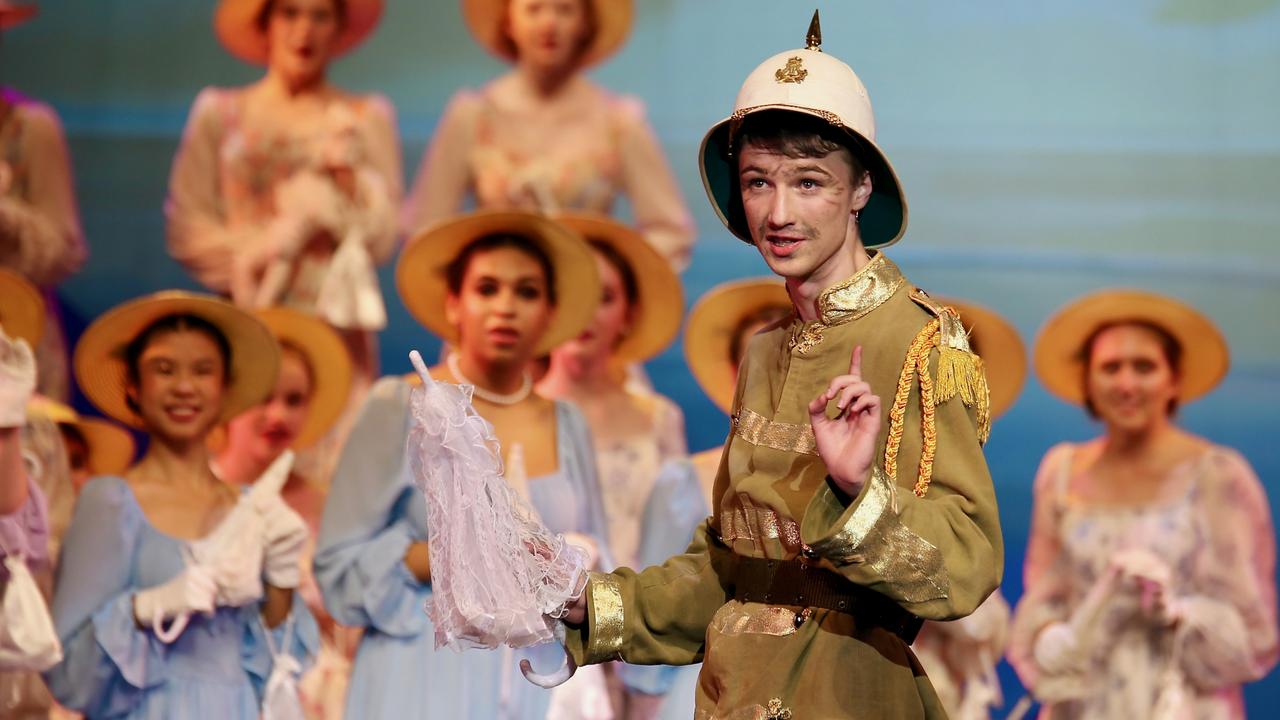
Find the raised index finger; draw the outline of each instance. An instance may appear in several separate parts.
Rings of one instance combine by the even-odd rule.
[[[861,345],[857,345],[854,349],[851,358],[849,374],[857,377],[861,380],[861,369],[862,347]]]

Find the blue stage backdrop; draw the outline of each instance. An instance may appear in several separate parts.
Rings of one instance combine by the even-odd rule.
[[[1200,307],[1220,323],[1233,349],[1232,371],[1218,391],[1182,411],[1185,427],[1243,451],[1268,487],[1274,513],[1280,494],[1279,414],[1280,232],[1280,11],[1275,0],[1083,0],[1074,3],[824,2],[824,47],[856,68],[876,103],[880,142],[896,164],[912,206],[907,238],[889,252],[915,282],[931,292],[976,300],[1009,316],[1029,343],[1048,314],[1071,298],[1104,286],[1136,286],[1169,293]],[[61,291],[72,332],[109,306],[148,291],[194,285],[164,251],[162,208],[170,163],[190,104],[201,86],[250,83],[261,72],[227,56],[212,37],[210,0],[43,1],[39,19],[4,36],[0,80],[54,104],[67,126],[91,260]],[[687,305],[718,282],[765,272],[757,255],[725,232],[704,198],[694,157],[704,129],[728,113],[742,77],[766,56],[801,45],[813,4],[756,0],[637,0],[636,25],[626,48],[595,74],[605,86],[643,98],[697,221],[700,241],[686,277]],[[336,64],[333,77],[343,88],[386,93],[398,109],[407,174],[412,172],[451,92],[485,82],[504,68],[471,42],[453,0],[389,0],[381,27],[368,43]],[[1007,549],[1004,592],[1013,602],[1021,595],[1033,475],[1042,454],[1057,441],[1086,439],[1097,432],[1081,411],[1052,399],[1032,378],[1014,409],[997,422],[987,453],[999,495]],[[728,423],[693,384],[677,345],[649,365],[656,385],[684,407],[692,449],[721,443]],[[382,273],[392,320],[382,339],[383,370],[404,372],[409,348],[434,349],[436,343],[410,319],[394,294],[390,267]],[[1247,689],[1255,715],[1280,705],[1280,683],[1275,674]],[[1001,668],[1009,704],[1022,694],[1008,666]]]

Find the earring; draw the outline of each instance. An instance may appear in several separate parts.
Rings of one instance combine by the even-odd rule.
[[[855,210],[853,214],[854,218],[855,224],[859,223],[860,212],[859,210]]]

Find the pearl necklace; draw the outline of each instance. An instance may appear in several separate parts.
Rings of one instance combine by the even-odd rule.
[[[514,405],[528,398],[533,388],[532,376],[528,371],[524,372],[521,387],[511,394],[500,394],[484,389],[464,375],[460,368],[456,353],[450,353],[446,359],[446,363],[450,371],[461,384],[471,385],[475,396],[486,401],[494,404],[507,406]]]

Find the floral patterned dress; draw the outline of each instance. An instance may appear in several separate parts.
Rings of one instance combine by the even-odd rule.
[[[1154,717],[1163,694],[1179,698],[1173,718],[1245,718],[1241,684],[1263,677],[1277,660],[1275,538],[1264,490],[1248,463],[1235,451],[1216,446],[1172,469],[1165,483],[1166,493],[1155,502],[1133,507],[1090,507],[1071,495],[1068,483],[1074,446],[1065,443],[1051,450],[1044,459],[1035,486],[1035,512],[1026,566],[1026,592],[1015,610],[1009,658],[1023,681],[1044,704],[1041,717],[1127,720]],[[1086,658],[1081,668],[1055,674],[1042,669],[1034,657],[1035,638],[1049,623],[1068,621],[1119,553],[1147,550],[1168,564],[1172,598],[1181,618],[1172,628],[1148,619],[1128,592],[1116,592],[1104,600],[1089,632],[1082,633],[1078,641]]]

